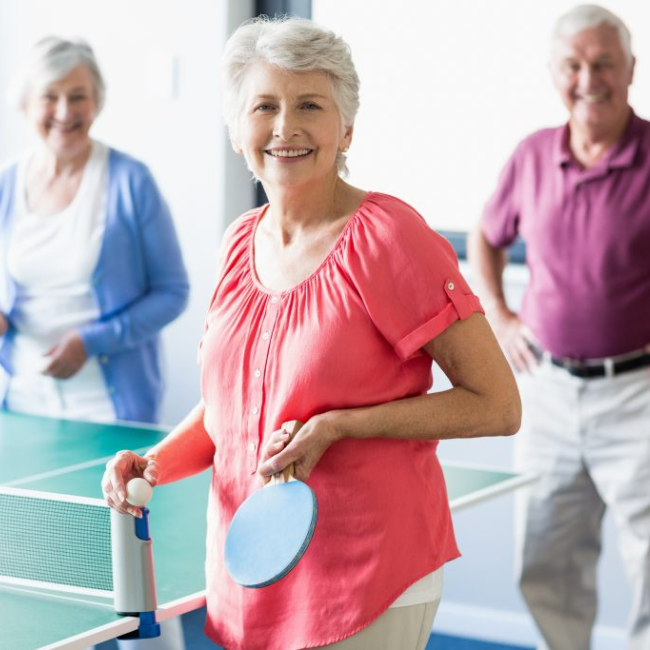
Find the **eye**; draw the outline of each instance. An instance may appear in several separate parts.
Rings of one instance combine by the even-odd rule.
[[[310,102],[307,102],[303,103],[302,108],[308,110],[319,110],[320,106],[314,102],[308,101]]]
[[[79,102],[84,101],[87,99],[87,95],[83,94],[78,94],[80,95],[73,95],[68,99],[72,102]]]
[[[42,101],[47,102],[55,102],[57,99],[56,95],[52,93],[44,93],[41,97]]]
[[[254,111],[259,112],[269,112],[274,110],[275,106],[269,103],[261,103],[257,105],[256,105],[254,109]]]

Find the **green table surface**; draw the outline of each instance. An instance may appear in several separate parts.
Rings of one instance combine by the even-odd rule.
[[[101,498],[100,480],[106,461],[121,449],[146,450],[164,437],[166,430],[129,424],[103,424],[45,418],[0,411],[0,486],[20,488],[80,496]],[[183,481],[156,488],[151,504],[150,529],[154,544],[154,557],[160,618],[183,613],[203,605],[206,512],[210,472]],[[83,648],[137,627],[137,619],[119,616],[113,611],[111,602],[86,602],[86,597],[72,594],[45,594],[36,589],[3,585],[0,577],[0,648],[15,650],[32,650],[36,648]],[[452,511],[457,511],[526,483],[531,478],[484,468],[445,464],[444,469]]]

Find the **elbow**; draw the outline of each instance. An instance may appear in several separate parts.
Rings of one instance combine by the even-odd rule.
[[[522,415],[522,406],[518,391],[503,403],[500,409],[500,421],[499,425],[500,435],[507,436],[511,436],[517,433],[521,429]]]
[[[174,285],[169,285],[162,290],[165,295],[166,301],[165,325],[173,321],[185,311],[189,303],[190,289],[189,284],[180,282]]]
[[[522,407],[518,389],[517,391],[516,387],[511,390],[504,390],[497,395],[493,394],[485,403],[481,411],[483,414],[482,435],[491,437],[510,436],[515,434],[520,430],[522,419]]]
[[[184,312],[189,304],[190,290],[189,284],[185,284],[180,286],[177,292],[177,316]]]

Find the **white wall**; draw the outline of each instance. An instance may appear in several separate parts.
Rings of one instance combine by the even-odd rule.
[[[554,20],[580,0],[452,0],[373,0],[313,0],[313,18],[340,34],[349,42],[361,80],[361,106],[349,155],[350,181],[363,188],[393,193],[414,205],[436,229],[462,230],[473,227],[505,161],[518,141],[534,130],[566,122],[566,112],[551,83],[547,67],[549,36]],[[536,634],[514,584],[512,529],[512,497],[505,497],[454,517],[463,558],[447,566],[445,594],[435,627],[442,631],[533,645]],[[622,639],[629,601],[611,520],[607,519],[599,578],[601,601],[594,650],[618,650],[625,646]],[[638,64],[630,101],[639,115],[650,118],[650,3],[633,0],[605,0],[601,3],[620,15],[630,28]],[[442,442],[439,455],[444,458],[511,467],[513,439]],[[511,271],[508,291],[514,308],[521,299],[525,278]],[[437,376],[438,390],[445,387],[446,379]]]
[[[573,4],[570,0],[457,0],[451,1],[314,0],[314,18],[343,34],[351,44],[362,81],[362,106],[349,159],[353,182],[365,188],[391,192],[416,205],[436,228],[463,230],[472,226],[501,166],[516,142],[533,129],[562,122],[565,113],[554,94],[545,69],[547,33],[555,16]],[[251,14],[251,0],[0,0],[0,92],[6,88],[11,74],[32,41],[48,33],[85,36],[94,46],[108,82],[108,102],[93,135],[148,162],[174,212],[192,283],[191,303],[186,313],[164,332],[170,382],[164,420],[175,423],[198,397],[198,372],[194,355],[213,281],[216,249],[225,224],[252,204],[252,190],[242,161],[230,152],[220,117],[219,59],[227,32]],[[513,584],[510,498],[503,499],[457,516],[456,526],[464,558],[448,566],[445,601],[438,617],[438,629],[514,641],[528,641],[533,633]],[[628,600],[609,525],[601,581],[604,590],[599,624],[614,628],[614,635],[600,634],[596,649],[623,647],[617,634],[624,622]],[[639,63],[631,100],[641,115],[650,116],[650,87],[646,74],[650,60],[650,39],[644,38],[650,24],[650,4],[635,0],[606,2],[631,25]],[[511,439],[442,444],[441,456],[510,466]],[[0,162],[17,155],[29,141],[30,134],[21,117],[0,101]],[[175,73],[174,96],[159,96]]]
[[[188,310],[164,332],[168,385],[162,420],[174,423],[199,399],[196,349],[214,280],[217,250],[224,225],[253,204],[252,185],[242,162],[231,154],[221,116],[219,61],[228,32],[251,15],[252,0],[113,0],[19,0],[0,0],[0,92],[4,92],[14,71],[33,41],[45,35],[82,36],[93,45],[108,85],[106,106],[93,128],[92,135],[147,162],[171,207],[191,279],[191,295]],[[0,162],[14,157],[31,142],[32,133],[20,114],[0,101]]]
[[[361,81],[361,104],[349,157],[350,181],[363,188],[393,193],[416,206],[436,229],[468,231],[474,224],[503,164],[517,142],[531,131],[565,122],[565,111],[552,86],[546,66],[549,36],[554,20],[580,0],[372,0],[313,0],[313,18],[340,34],[349,42]],[[603,0],[602,4],[620,15],[630,27],[638,62],[630,99],[640,115],[650,118],[650,3],[638,0]]]

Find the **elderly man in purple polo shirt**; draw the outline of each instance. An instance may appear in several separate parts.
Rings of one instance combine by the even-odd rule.
[[[556,23],[550,65],[556,86],[570,114],[568,125],[541,130],[524,139],[507,162],[477,230],[469,238],[470,261],[492,323],[521,380],[525,434],[518,438],[517,459],[521,468],[539,473],[541,478],[522,499],[517,526],[521,589],[546,644],[551,650],[588,650],[597,608],[596,567],[601,547],[601,523],[606,506],[611,509],[618,529],[623,560],[632,590],[629,650],[650,650],[650,345],[650,123],[635,115],[627,101],[634,68],[629,31],[617,16],[595,5],[582,5],[568,12]],[[520,235],[526,242],[530,281],[520,313],[511,312],[503,296],[502,273],[507,257],[505,250]]]

